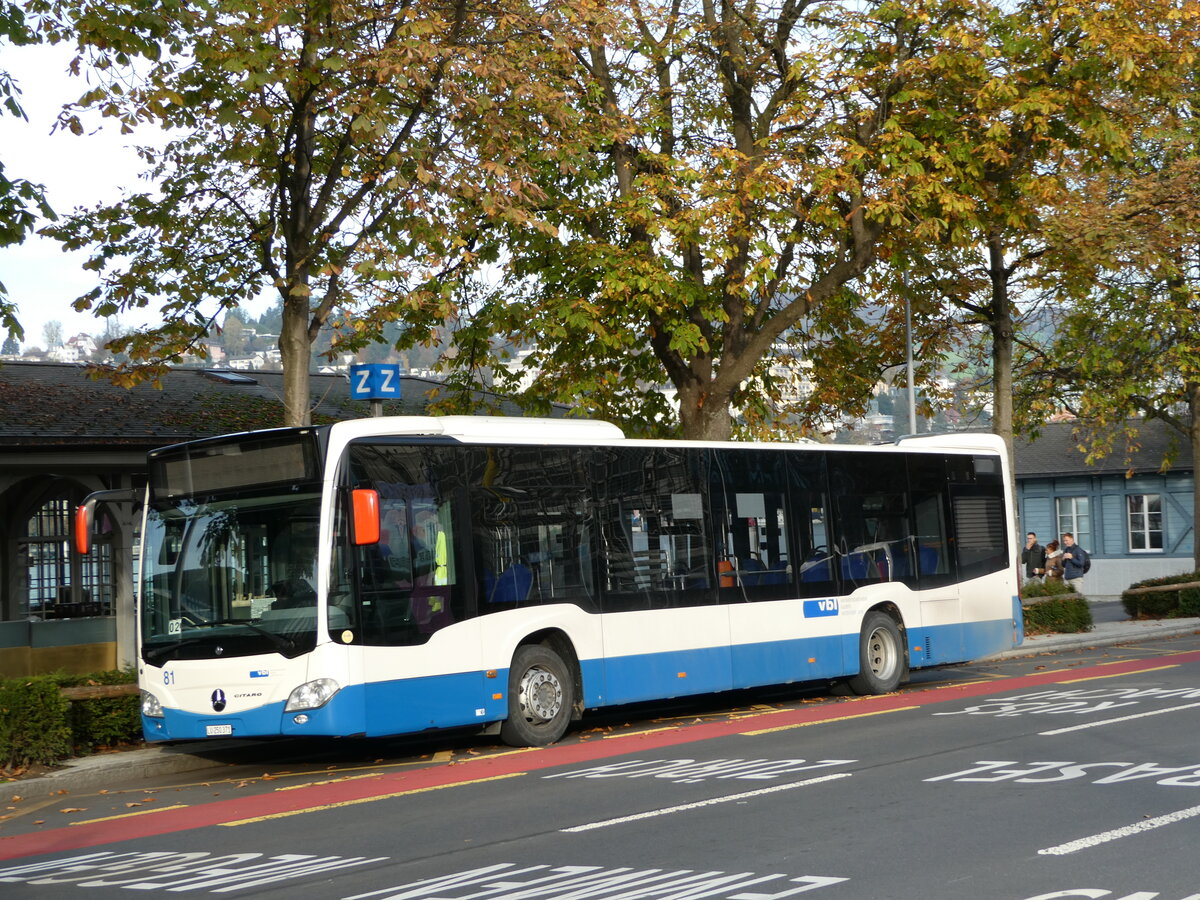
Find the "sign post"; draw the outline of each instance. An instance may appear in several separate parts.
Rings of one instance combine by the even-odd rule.
[[[384,399],[397,400],[401,399],[401,384],[400,367],[395,364],[354,364],[349,367],[350,375],[350,394],[353,399],[371,401],[372,416],[382,416],[383,412],[382,404]]]

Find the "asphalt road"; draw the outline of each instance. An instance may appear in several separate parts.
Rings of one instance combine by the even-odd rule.
[[[697,900],[704,897],[757,900],[805,894],[820,898],[923,900],[1088,898],[1186,900],[1200,899],[1200,867],[1193,850],[1200,820],[1200,755],[1194,735],[1200,719],[1200,638],[1190,637],[921,672],[901,694],[859,699],[830,697],[812,691],[732,696],[666,707],[638,707],[591,719],[555,748],[513,752],[478,738],[447,736],[421,742],[338,742],[332,746],[291,746],[288,760],[235,759],[200,773],[150,781],[131,774],[101,790],[10,802],[0,829],[0,889],[7,898],[128,897],[136,894],[399,900]]]

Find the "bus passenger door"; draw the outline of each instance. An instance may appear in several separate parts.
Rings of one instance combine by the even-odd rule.
[[[602,621],[605,662],[605,703],[620,703],[726,690],[732,685],[727,611],[717,604],[712,540],[707,533],[702,485],[703,451],[656,448],[602,450],[600,477],[607,495],[598,507]]]
[[[908,459],[914,528],[913,539],[917,576],[912,586],[920,593],[920,623],[909,624],[909,644],[910,666],[917,667],[962,660],[964,647],[962,608],[953,543],[949,538],[948,519],[949,508],[946,458],[940,455],[912,455]]]

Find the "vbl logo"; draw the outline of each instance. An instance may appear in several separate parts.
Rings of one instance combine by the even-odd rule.
[[[835,616],[839,614],[839,604],[837,598],[828,598],[816,600],[806,600],[804,603],[804,616],[808,618],[814,617]]]

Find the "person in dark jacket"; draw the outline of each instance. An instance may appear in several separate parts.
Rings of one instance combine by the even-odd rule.
[[[1041,580],[1045,570],[1046,554],[1045,548],[1038,543],[1036,533],[1028,532],[1026,538],[1025,547],[1022,551],[1021,560],[1025,567],[1026,581]]]
[[[1085,573],[1090,567],[1090,562],[1087,552],[1075,542],[1074,535],[1069,532],[1064,534],[1062,539],[1064,580],[1077,593],[1083,593],[1083,578]]]

